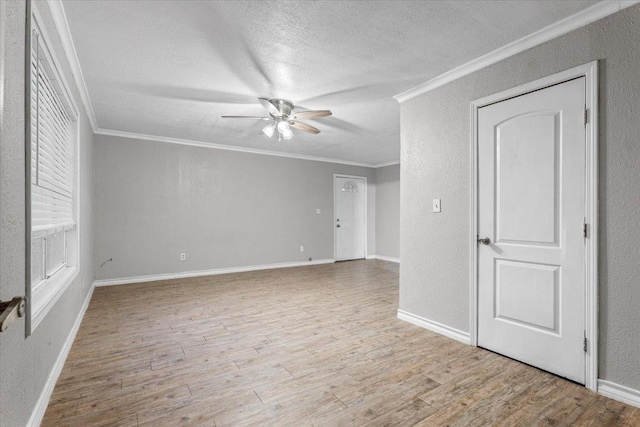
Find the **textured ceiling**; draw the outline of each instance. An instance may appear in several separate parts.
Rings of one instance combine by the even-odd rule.
[[[399,160],[399,106],[392,96],[592,5],[598,1],[292,1],[63,1],[65,12],[99,128],[375,164]],[[265,122],[222,119],[221,115],[266,115],[256,97],[289,99],[302,109],[332,109],[334,116],[305,121],[323,131],[318,136],[296,131],[293,139],[279,142],[259,134]]]

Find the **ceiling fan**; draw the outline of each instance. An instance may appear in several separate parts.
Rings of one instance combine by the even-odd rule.
[[[267,126],[262,129],[262,133],[271,138],[277,129],[279,141],[282,138],[286,140],[293,138],[292,128],[314,134],[320,133],[319,129],[299,121],[299,119],[310,119],[328,116],[333,114],[330,110],[316,110],[296,112],[292,111],[295,107],[291,101],[276,98],[274,99],[258,98],[263,107],[266,109],[271,117],[247,116],[222,116],[222,118],[236,118],[272,121]]]

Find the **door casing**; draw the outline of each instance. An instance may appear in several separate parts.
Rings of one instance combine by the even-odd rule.
[[[368,187],[367,178],[368,177],[342,174],[333,174],[333,227],[334,245],[333,243],[334,253],[333,259],[337,261],[337,229],[335,225],[336,213],[337,206],[336,183],[336,178],[348,178],[363,179],[365,184],[364,187],[364,236],[364,249],[365,259],[368,259],[368,254],[367,245],[368,241],[367,237],[368,233]]]
[[[593,391],[597,391],[598,365],[598,195],[598,61],[594,61],[547,77],[473,101],[470,105],[471,126],[470,186],[471,190],[470,210],[471,214],[470,223],[471,234],[469,237],[470,263],[470,343],[474,346],[478,346],[478,253],[477,249],[478,221],[478,114],[479,108],[580,77],[586,77],[585,107],[587,111],[586,136],[586,161],[585,216],[587,227],[587,237],[585,241],[585,278],[586,282],[585,303],[585,320],[587,344],[585,375],[585,387]]]

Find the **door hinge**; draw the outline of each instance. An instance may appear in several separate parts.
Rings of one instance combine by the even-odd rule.
[[[587,238],[587,234],[588,224],[585,222],[583,225],[583,237],[586,238]]]
[[[587,340],[586,335],[583,340],[583,350],[586,354],[587,350]]]
[[[584,125],[586,126],[588,122],[588,109],[585,107],[583,114],[584,121]]]

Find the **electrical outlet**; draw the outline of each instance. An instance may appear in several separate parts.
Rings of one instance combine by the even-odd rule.
[[[304,252],[304,246],[301,245],[300,248],[300,252]]]
[[[317,208],[319,209],[316,209],[316,214],[321,214],[321,209]]]
[[[181,253],[180,256],[180,260],[182,261],[186,261],[186,253]]]

